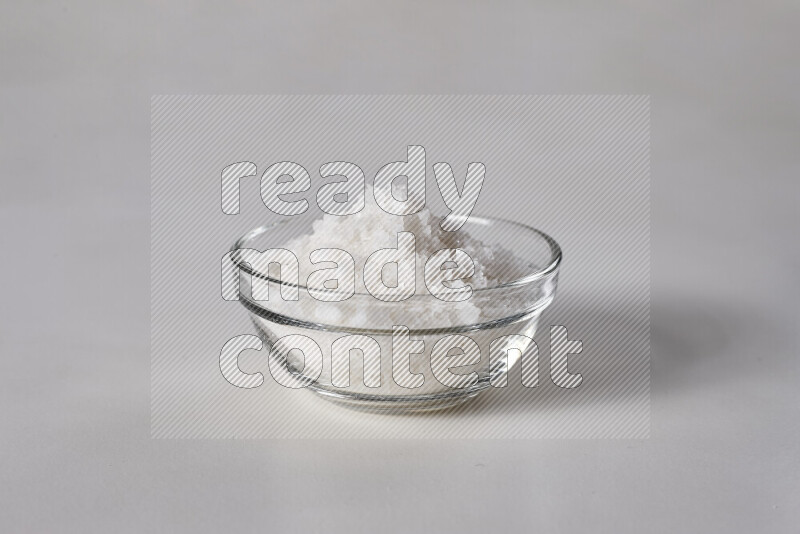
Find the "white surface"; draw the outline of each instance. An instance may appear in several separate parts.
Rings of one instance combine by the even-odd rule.
[[[111,531],[400,531],[796,532],[800,499],[797,336],[798,268],[797,230],[798,120],[798,9],[788,2],[699,8],[671,3],[601,7],[589,2],[570,12],[556,3],[536,7],[407,2],[392,8],[362,2],[292,3],[290,7],[171,4],[164,8],[50,3],[0,6],[3,192],[0,198],[3,287],[0,326],[2,388],[0,517],[7,532]],[[173,93],[652,93],[653,241],[652,439],[641,441],[157,441],[149,440],[149,305],[148,296],[149,95]]]

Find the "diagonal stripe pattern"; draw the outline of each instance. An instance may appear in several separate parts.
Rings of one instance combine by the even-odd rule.
[[[650,182],[649,97],[637,95],[369,96],[207,96],[163,95],[151,100],[151,431],[154,438],[638,438],[649,436],[650,318]],[[556,300],[543,315],[537,331],[528,333],[539,346],[536,367],[522,354],[507,356],[524,359],[508,374],[505,387],[490,387],[473,401],[446,412],[407,416],[371,414],[341,409],[305,392],[279,386],[270,374],[270,346],[235,342],[232,346],[248,346],[237,361],[242,373],[263,374],[263,385],[249,389],[230,386],[222,372],[233,372],[229,358],[221,371],[220,352],[228,341],[253,331],[240,304],[220,297],[220,260],[237,236],[283,217],[267,209],[261,197],[272,198],[277,192],[264,187],[261,176],[276,163],[291,162],[308,170],[310,185],[300,168],[286,164],[272,168],[272,174],[292,172],[296,181],[281,190],[309,186],[309,191],[283,195],[285,212],[357,209],[348,200],[358,192],[335,184],[344,175],[373,179],[387,163],[407,160],[409,145],[426,148],[426,203],[448,214],[431,167],[446,161],[461,185],[471,162],[485,165],[484,185],[473,213],[504,217],[540,228],[557,239],[565,252]],[[581,340],[583,351],[568,358],[568,371],[582,374],[582,383],[575,389],[558,388],[549,377],[565,369],[550,370],[550,325],[563,325],[570,340]]]

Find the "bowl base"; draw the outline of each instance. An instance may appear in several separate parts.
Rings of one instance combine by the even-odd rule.
[[[452,408],[475,398],[485,387],[472,388],[468,390],[435,395],[403,396],[379,396],[356,394],[347,394],[332,391],[322,387],[311,385],[307,389],[323,399],[343,407],[359,411],[386,414],[402,414],[437,411]]]

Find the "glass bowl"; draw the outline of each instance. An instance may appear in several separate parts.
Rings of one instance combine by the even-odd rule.
[[[303,387],[331,401],[353,408],[386,412],[424,411],[445,408],[469,400],[490,386],[503,387],[507,384],[507,373],[521,358],[534,336],[540,315],[554,298],[561,256],[560,246],[545,233],[521,224],[497,218],[470,216],[458,232],[465,232],[488,245],[501,247],[516,256],[517,269],[505,280],[492,287],[474,289],[468,302],[478,307],[480,314],[478,320],[454,325],[452,311],[459,303],[443,301],[430,293],[419,291],[407,300],[400,302],[384,302],[365,292],[357,292],[344,302],[324,302],[311,298],[305,286],[282,281],[275,266],[256,268],[245,259],[244,249],[259,251],[282,247],[291,239],[310,232],[313,219],[309,216],[296,216],[248,232],[234,243],[228,256],[238,276],[238,299],[249,313],[258,334],[270,352],[270,372],[281,384],[293,379],[293,387]],[[306,365],[306,347],[296,344],[297,351],[279,339],[303,340],[297,336],[304,336],[316,343],[322,353],[321,365]],[[332,347],[341,347],[345,336],[367,336],[375,341],[363,346],[363,350],[333,352]],[[418,350],[424,342],[424,350],[405,356],[409,343],[394,328],[402,325]],[[254,282],[268,291],[269,300],[256,300],[253,296]],[[299,291],[298,301],[283,300],[281,291],[289,288]],[[481,350],[479,362],[474,351],[458,349],[475,345]],[[467,336],[473,343],[454,336]]]

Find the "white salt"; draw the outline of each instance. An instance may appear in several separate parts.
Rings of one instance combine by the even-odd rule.
[[[499,246],[489,246],[468,234],[464,229],[452,233],[441,230],[440,219],[427,208],[413,215],[399,216],[386,213],[375,203],[372,187],[367,185],[365,209],[356,214],[341,216],[327,214],[313,223],[313,232],[290,241],[281,247],[293,252],[299,260],[301,285],[307,280],[310,273],[320,268],[310,262],[309,256],[312,251],[322,248],[337,248],[348,252],[355,260],[355,293],[367,294],[363,278],[364,265],[371,254],[380,249],[397,247],[398,232],[411,232],[415,235],[416,255],[416,296],[406,301],[387,303],[368,309],[363,296],[335,303],[323,304],[315,300],[307,293],[301,293],[296,313],[303,313],[302,319],[333,325],[343,325],[367,328],[391,328],[392,324],[406,324],[400,321],[414,315],[415,323],[440,327],[472,324],[481,320],[481,309],[470,299],[445,305],[431,305],[433,297],[425,286],[424,267],[429,257],[438,251],[445,249],[459,249],[467,253],[474,262],[474,275],[462,280],[474,289],[492,287],[524,275],[528,267],[511,252]],[[387,285],[393,282],[387,276]]]

